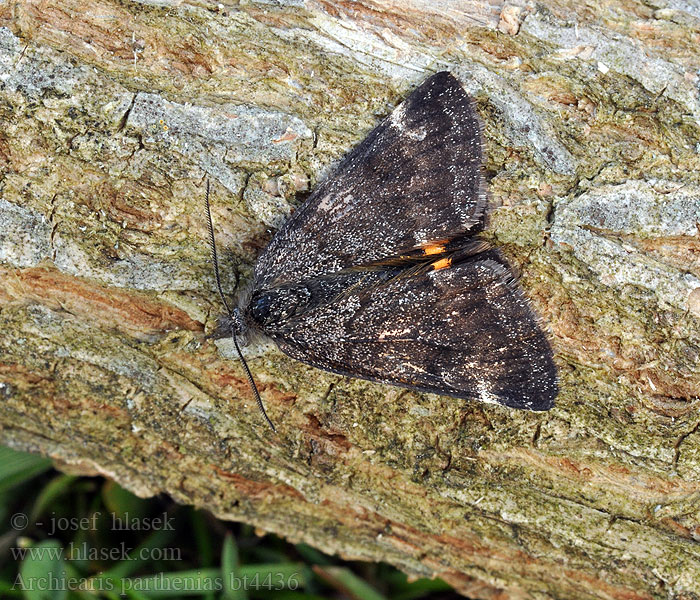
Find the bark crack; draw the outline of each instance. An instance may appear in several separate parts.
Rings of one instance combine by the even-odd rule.
[[[677,469],[680,458],[681,450],[681,446],[686,439],[691,435],[697,432],[700,428],[700,422],[698,422],[692,429],[685,433],[680,436],[674,445],[674,454],[673,463],[674,470]]]
[[[242,186],[241,184],[240,192],[238,195],[238,200],[240,204],[245,204],[245,193],[249,185],[252,176],[252,172],[246,171],[244,175],[244,180]]]
[[[55,212],[56,208],[55,204],[57,196],[57,194],[54,194],[51,199],[50,204],[51,208],[48,217],[49,222],[51,226],[51,229],[49,237],[49,243],[51,250],[51,256],[52,262],[56,263],[57,251],[55,244],[55,235],[57,230],[58,224],[55,220]]]
[[[125,112],[120,120],[117,128],[115,133],[121,133],[125,128],[130,114],[135,104],[138,94],[133,94],[132,97],[131,102],[129,106]]]
[[[538,442],[540,437],[542,424],[541,425],[541,421],[538,421],[536,425],[535,431],[533,435],[532,442],[532,446],[535,448],[539,447],[538,446]]]

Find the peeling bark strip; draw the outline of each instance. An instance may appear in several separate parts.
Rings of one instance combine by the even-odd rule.
[[[700,53],[700,11],[691,3],[612,2],[600,7],[562,0],[542,6],[452,1],[326,2],[319,0],[219,3],[28,0],[0,5],[0,420],[3,443],[51,455],[60,464],[109,476],[143,496],[165,491],[177,499],[346,556],[391,562],[413,575],[439,575],[473,598],[696,599],[700,588],[700,235]],[[556,407],[548,414],[529,414],[343,379],[302,366],[272,349],[250,348],[251,366],[280,434],[275,437],[261,424],[239,364],[222,357],[203,331],[212,331],[219,311],[207,251],[202,181],[213,179],[212,207],[229,287],[236,269],[246,278],[262,247],[297,202],[295,192],[315,183],[429,72],[450,69],[475,98],[484,123],[492,210],[488,233],[520,267],[522,287],[550,326],[563,380]]]

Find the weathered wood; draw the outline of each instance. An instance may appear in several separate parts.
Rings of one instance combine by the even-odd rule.
[[[700,587],[700,374],[700,124],[700,6],[695,2],[613,0],[600,5],[561,0],[543,6],[453,1],[247,2],[31,0],[0,3],[0,419],[4,444],[48,454],[66,468],[103,473],[143,496],[165,491],[178,500],[350,557],[391,562],[411,574],[443,577],[463,593],[478,598],[698,598]],[[203,208],[203,180],[213,180],[214,216],[228,290],[237,268],[246,276],[273,229],[319,178],[415,85],[440,68],[450,68],[464,83],[484,120],[492,210],[487,234],[522,270],[522,285],[552,331],[563,387],[556,407],[548,414],[528,414],[331,376],[288,359],[273,348],[252,348],[250,364],[280,435],[271,434],[258,413],[239,364],[224,357],[209,337],[221,308],[214,292]]]

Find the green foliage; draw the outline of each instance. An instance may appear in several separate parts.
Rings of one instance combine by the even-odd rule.
[[[55,540],[46,540],[34,545],[24,546],[29,552],[21,562],[19,577],[13,582],[24,590],[24,597],[28,600],[64,600],[67,596],[67,589],[59,584],[65,571],[65,565],[62,556],[60,543]],[[57,582],[54,586],[53,582]]]
[[[108,480],[60,474],[52,470],[49,460],[0,447],[0,513],[3,517],[0,533],[0,597],[30,600],[83,600],[95,598],[145,600],[160,598],[196,598],[204,600],[316,600],[337,599],[360,600],[409,600],[458,598],[442,580],[408,582],[406,576],[387,565],[344,562],[303,544],[291,545],[272,535],[258,537],[251,526],[220,521],[205,512],[178,505],[165,497],[141,499]]]

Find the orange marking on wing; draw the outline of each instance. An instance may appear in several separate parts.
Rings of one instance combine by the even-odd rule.
[[[448,268],[451,266],[452,260],[451,258],[444,258],[432,263],[433,270],[439,270],[443,269]]]
[[[445,245],[441,243],[435,243],[426,245],[422,248],[425,255],[429,255],[440,254],[445,251]]]

